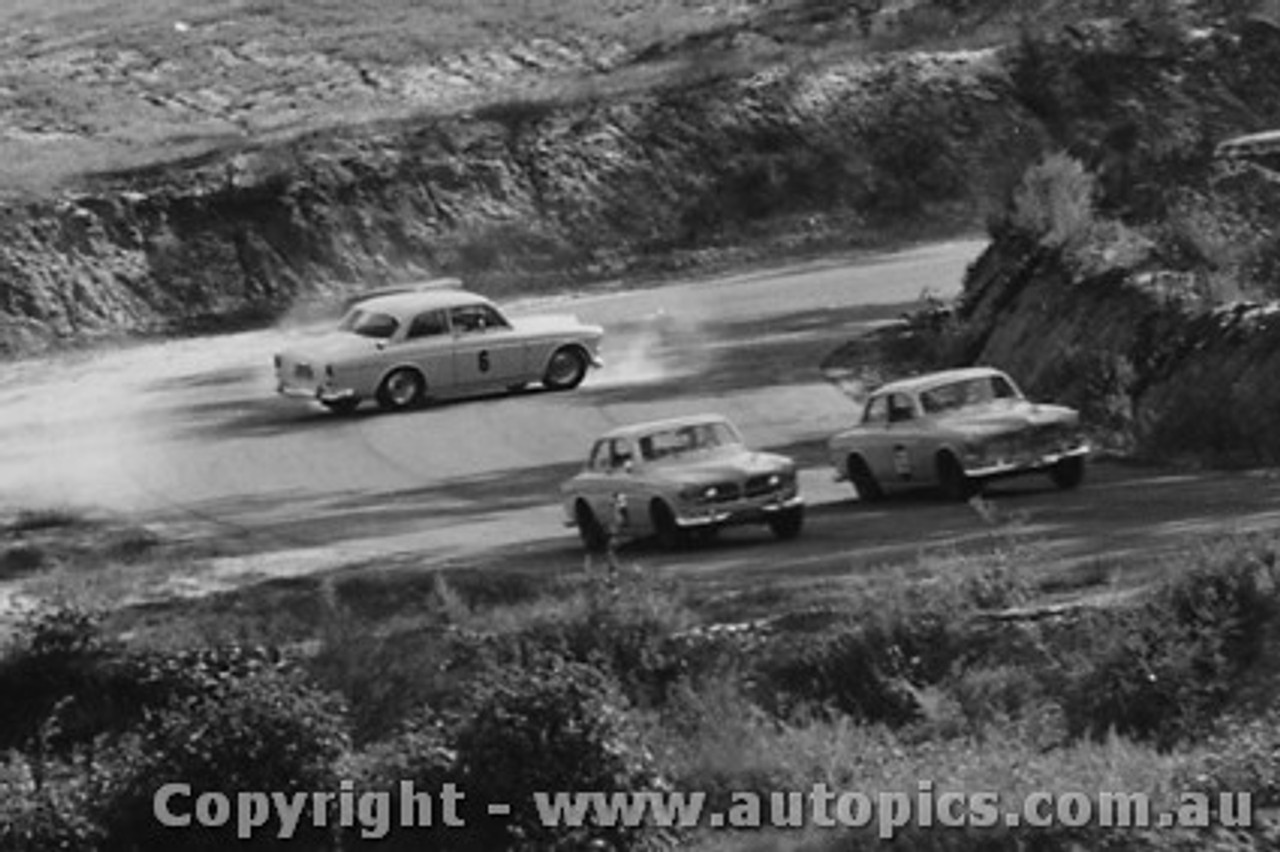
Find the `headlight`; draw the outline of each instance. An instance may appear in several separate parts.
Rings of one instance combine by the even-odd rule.
[[[712,502],[722,495],[722,487],[715,485],[697,485],[693,486],[687,486],[681,489],[680,494],[681,499],[692,502]]]
[[[778,472],[769,476],[767,482],[770,489],[775,489],[789,487],[795,484],[797,475],[795,469],[789,469]]]

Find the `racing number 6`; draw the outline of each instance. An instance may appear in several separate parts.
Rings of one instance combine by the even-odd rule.
[[[490,367],[490,359],[488,350],[481,350],[478,354],[478,367],[481,373],[489,372]]]

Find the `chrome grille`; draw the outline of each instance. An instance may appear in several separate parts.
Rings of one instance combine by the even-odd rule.
[[[782,483],[782,477],[777,474],[766,474],[762,475],[756,475],[748,478],[745,485],[745,492],[747,497],[755,497],[768,494],[778,489]]]
[[[309,364],[297,364],[294,368],[294,379],[310,381],[314,378],[313,370]]]
[[[722,483],[715,486],[717,491],[716,495],[710,502],[722,503],[737,500],[741,495],[741,487],[736,483]]]

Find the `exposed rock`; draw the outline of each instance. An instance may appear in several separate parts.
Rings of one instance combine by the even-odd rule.
[[[9,351],[25,350],[33,341],[163,329],[213,318],[264,318],[280,314],[299,298],[434,274],[455,274],[491,291],[507,292],[670,264],[709,247],[748,242],[768,252],[772,228],[830,212],[836,221],[887,221],[936,216],[935,208],[966,209],[971,224],[988,164],[1008,158],[1005,141],[1017,137],[1023,116],[1007,105],[1007,82],[990,53],[843,63],[803,72],[780,67],[744,79],[652,92],[622,100],[565,104],[516,99],[460,117],[422,120],[242,150],[229,156],[104,176],[62,199],[18,205],[0,212],[0,314]]]

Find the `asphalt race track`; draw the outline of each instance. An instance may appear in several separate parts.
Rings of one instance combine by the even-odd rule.
[[[953,296],[982,242],[957,242],[642,290],[553,299],[513,306],[512,312],[570,312],[605,326],[604,368],[570,393],[524,392],[515,395],[453,402],[393,415],[370,408],[348,418],[274,394],[270,363],[274,350],[315,330],[293,328],[169,342],[11,365],[0,378],[0,507],[81,506],[107,510],[230,543],[235,554],[211,562],[204,579],[210,589],[253,577],[307,573],[348,564],[485,565],[498,559],[535,570],[582,566],[576,536],[562,525],[557,486],[578,468],[593,437],[612,425],[679,414],[716,410],[732,418],[754,446],[796,454],[810,511],[806,531],[796,543],[776,544],[765,529],[729,530],[716,542],[671,555],[640,544],[623,552],[630,561],[663,566],[713,583],[719,579],[840,577],[856,569],[914,557],[924,544],[958,548],[991,539],[993,526],[970,506],[948,504],[926,495],[861,507],[847,485],[834,483],[822,452],[825,439],[854,418],[853,405],[816,368],[825,354],[872,323],[894,318],[925,291]],[[1057,493],[1043,477],[1003,485],[991,494],[996,514],[1067,561],[1180,545],[1189,533],[1280,524],[1280,490],[1266,474],[1185,475],[1102,463],[1078,493]]]

